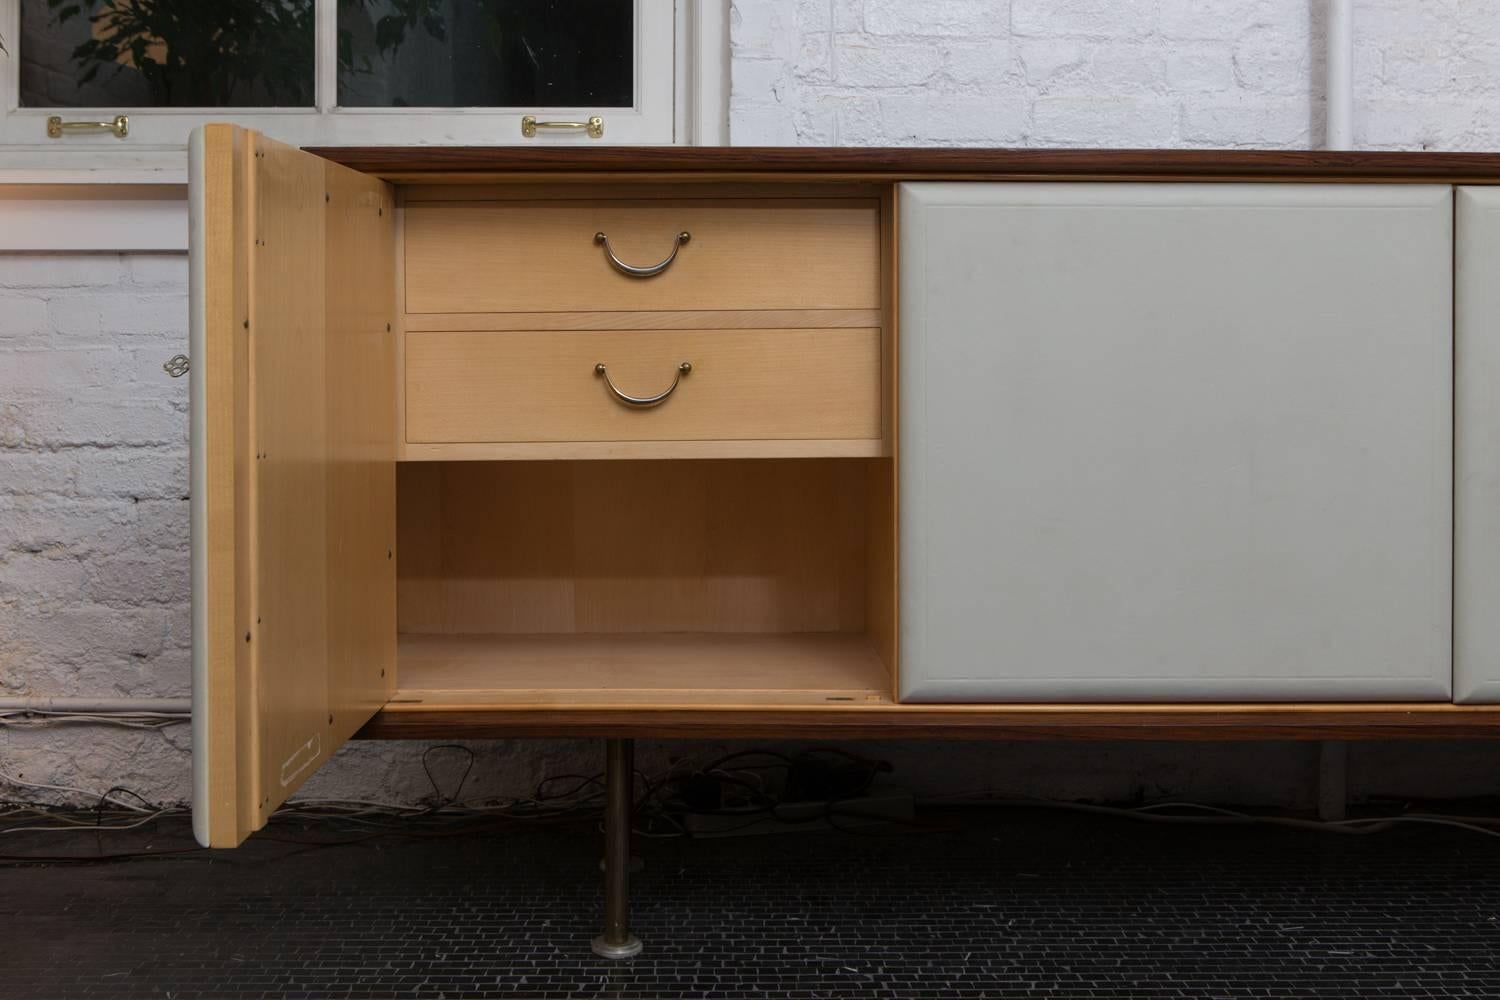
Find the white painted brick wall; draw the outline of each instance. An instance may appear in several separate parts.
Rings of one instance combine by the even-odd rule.
[[[737,144],[1184,146],[1298,147],[1317,144],[1322,132],[1321,0],[736,0],[732,20],[732,137]],[[188,691],[186,380],[168,380],[158,365],[186,344],[186,262],[182,256],[0,256],[0,693],[175,697]],[[1500,149],[1500,4],[1470,0],[1356,0],[1356,143],[1366,148]],[[1021,745],[992,748],[888,746],[901,778],[933,793],[1002,786],[1016,793],[1106,798],[1167,793],[1247,801],[1308,800],[1311,748],[1198,747],[1189,755],[1164,747]],[[186,799],[189,790],[186,728],[144,733],[96,729],[0,730],[0,768],[33,780],[102,789],[120,783],[165,801]],[[1396,795],[1486,791],[1497,750],[1461,747],[1360,749],[1353,758],[1355,783]],[[313,793],[414,801],[430,791],[414,744],[362,744],[341,753],[309,786]],[[595,747],[561,742],[485,744],[467,791],[525,795],[543,773],[595,767]],[[665,762],[667,748],[646,747],[644,766]]]
[[[734,0],[732,12],[732,141],[739,145],[950,145],[1297,148],[1320,145],[1324,131],[1324,0]],[[1466,0],[1355,0],[1355,144],[1362,148],[1470,150],[1500,148],[1500,4]]]
[[[141,697],[186,695],[189,686],[187,383],[168,378],[159,365],[185,344],[187,259],[180,255],[0,255],[0,694]],[[29,780],[102,788],[122,783],[153,797],[186,797],[186,729],[149,732],[72,728],[24,731],[0,728],[0,768]]]

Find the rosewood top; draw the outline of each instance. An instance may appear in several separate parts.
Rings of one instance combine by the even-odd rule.
[[[683,172],[711,175],[830,175],[899,178],[1022,177],[1032,179],[1105,178],[1155,180],[1229,179],[1283,179],[1500,183],[1500,153],[1237,150],[1153,150],[744,147],[591,147],[571,145],[540,147],[312,147],[308,151],[366,173],[417,178],[425,174],[482,173],[608,174],[617,175]]]

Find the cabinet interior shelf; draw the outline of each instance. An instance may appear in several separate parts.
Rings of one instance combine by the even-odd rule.
[[[399,687],[390,704],[471,709],[486,706],[715,706],[871,705],[892,703],[890,676],[871,639],[863,634],[838,633],[751,634],[747,633],[577,633],[573,634],[402,634],[398,646]]]

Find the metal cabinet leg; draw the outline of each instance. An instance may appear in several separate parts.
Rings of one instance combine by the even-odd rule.
[[[1319,747],[1318,798],[1318,816],[1325,821],[1343,821],[1347,815],[1348,745],[1340,741],[1322,741]]]
[[[633,807],[634,742],[627,739],[606,740],[606,791],[604,888],[605,925],[603,934],[592,941],[592,951],[599,956],[612,959],[630,958],[642,952],[642,943],[629,930],[629,901],[630,843]]]

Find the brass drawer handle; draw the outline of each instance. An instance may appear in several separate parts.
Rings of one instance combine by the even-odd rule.
[[[560,121],[538,121],[534,115],[525,115],[521,120],[521,130],[523,137],[534,138],[539,130],[585,131],[590,138],[597,139],[602,138],[604,131],[603,119],[598,116],[593,116],[582,122]]]
[[[638,408],[650,408],[661,404],[675,392],[682,378],[692,372],[692,363],[685,361],[677,366],[676,373],[670,387],[655,395],[642,397],[633,396],[625,393],[616,386],[608,374],[606,364],[597,363],[594,369],[596,375],[603,378],[610,392],[616,400],[625,405]]]
[[[680,248],[691,240],[690,232],[682,231],[677,234],[671,252],[665,259],[654,265],[644,266],[633,266],[622,261],[614,252],[607,236],[604,232],[596,232],[594,242],[603,247],[612,266],[621,273],[634,278],[648,278],[659,274],[666,270],[674,261]]]
[[[57,139],[69,132],[86,132],[109,131],[119,138],[126,138],[129,133],[129,116],[119,115],[110,121],[82,121],[68,122],[57,116],[52,116],[47,119],[47,134],[49,138]]]

